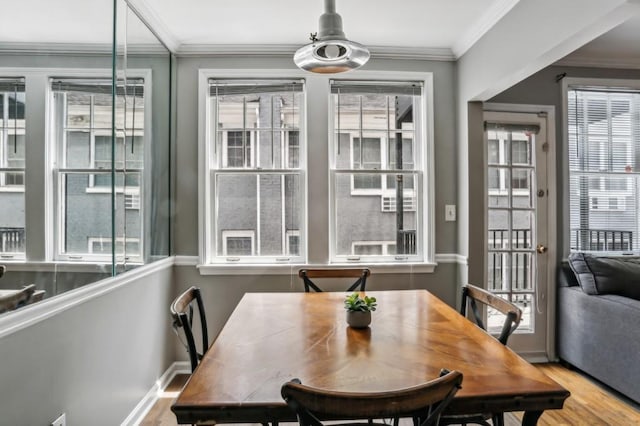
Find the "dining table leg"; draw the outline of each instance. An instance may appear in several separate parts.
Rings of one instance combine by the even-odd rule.
[[[541,410],[537,411],[525,411],[522,422],[522,426],[536,426],[539,419],[543,412],[544,411]]]

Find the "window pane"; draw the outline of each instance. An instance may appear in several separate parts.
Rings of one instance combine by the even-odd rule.
[[[65,127],[70,129],[73,128],[87,128],[91,127],[91,109],[92,95],[87,93],[68,93],[65,99],[67,104],[66,107],[66,114]]]
[[[25,253],[25,236],[24,191],[14,192],[6,192],[2,191],[0,194],[0,253]],[[24,181],[24,173],[4,173],[0,172],[0,180],[7,182],[12,180],[19,181]]]
[[[299,131],[291,131],[287,132],[287,136],[288,134],[287,143],[287,168],[296,168],[300,167],[299,159],[300,151],[300,136]]]
[[[264,131],[255,133],[253,142],[260,144],[260,154],[265,151],[265,157],[258,158],[258,167],[282,168],[281,143],[284,134],[283,129],[299,130],[300,124],[300,105],[304,95],[299,90],[291,92],[266,89],[262,93],[259,85],[252,87],[240,87],[236,88],[212,85],[210,90],[212,94],[212,109],[214,115],[210,121],[210,126],[215,126],[219,132],[240,131],[247,129],[260,129]],[[241,94],[236,91],[251,90],[251,93]],[[220,93],[216,96],[217,89]],[[217,142],[221,142],[220,137]]]
[[[352,195],[351,186],[356,177],[372,180],[376,177],[380,180],[388,178],[388,174],[370,175],[354,175],[346,173],[336,174],[334,193],[336,198],[336,211],[335,215],[336,227],[336,255],[351,255],[353,244],[371,241],[389,241],[394,243],[400,238],[402,251],[397,254],[416,254],[416,233],[418,216],[417,199],[417,191],[411,190],[405,191],[402,203],[403,211],[401,228],[396,214],[398,206],[394,191],[386,195]],[[407,175],[402,176],[418,179],[416,174]]]
[[[216,198],[217,252],[219,256],[230,255],[229,250],[225,255],[224,248],[229,235],[237,235],[242,232],[252,232],[256,237],[252,256],[280,256],[287,255],[287,244],[289,244],[289,251],[294,250],[298,251],[299,241],[292,241],[288,230],[300,228],[300,176],[296,174],[236,174],[226,173],[216,175]]]
[[[62,198],[61,212],[64,218],[64,222],[60,236],[60,252],[64,254],[88,254],[90,238],[100,238],[110,240],[112,236],[111,215],[104,215],[97,212],[111,211],[111,196],[109,192],[99,193],[87,193],[86,189],[90,179],[90,175],[81,173],[75,174],[62,173],[60,177],[61,182]]]

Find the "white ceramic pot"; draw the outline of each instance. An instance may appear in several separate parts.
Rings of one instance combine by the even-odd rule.
[[[347,311],[346,316],[347,322],[351,327],[356,328],[364,328],[368,327],[371,322],[371,311],[366,312],[360,311]]]

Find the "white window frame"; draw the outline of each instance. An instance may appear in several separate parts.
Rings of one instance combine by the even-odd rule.
[[[99,263],[109,263],[113,260],[111,255],[89,253],[63,253],[66,228],[61,200],[63,196],[61,181],[63,173],[70,171],[84,171],[88,174],[92,174],[92,168],[82,169],[60,167],[63,160],[60,147],[55,143],[55,112],[53,106],[53,90],[51,86],[51,79],[62,76],[66,79],[100,78],[111,79],[111,70],[98,69],[90,70],[51,70],[47,71],[46,104],[47,108],[46,141],[49,179],[46,188],[51,188],[47,197],[47,211],[52,213],[47,215],[47,237],[46,258],[55,261],[61,261]],[[143,143],[144,147],[143,164],[151,158],[152,130],[152,71],[148,69],[137,69],[128,73],[127,77],[132,79],[139,78],[144,80],[144,128]],[[128,236],[124,237],[116,236],[116,242],[123,238],[140,241],[140,254],[126,257],[132,263],[143,262],[144,250],[144,237],[147,226],[143,204],[139,209],[140,221],[140,234],[136,237]],[[140,198],[144,200],[144,187],[151,184],[149,174],[150,168],[143,166],[143,169],[136,169],[132,170],[140,173],[140,188],[127,188],[126,192],[137,192]],[[111,193],[110,187],[100,187],[92,186],[93,180],[90,175],[90,184],[86,189],[86,193]],[[90,162],[94,166],[95,156],[95,140],[90,135]],[[124,193],[126,188],[119,186],[115,186],[116,193]],[[60,142],[66,145],[66,133]],[[87,130],[93,135],[94,131],[91,127]],[[116,261],[123,260],[116,254]],[[125,169],[116,169],[120,172]]]
[[[404,197],[416,194],[418,201],[418,211],[423,214],[417,218],[416,229],[416,253],[390,256],[372,256],[340,255],[336,253],[336,233],[337,227],[335,213],[335,183],[338,170],[335,163],[337,157],[334,137],[330,136],[329,155],[330,184],[329,188],[330,220],[330,239],[329,262],[335,264],[371,263],[392,264],[414,263],[419,264],[434,264],[434,180],[433,135],[434,128],[433,113],[433,77],[431,73],[399,72],[395,73],[362,71],[352,72],[347,80],[355,80],[388,82],[409,81],[421,81],[423,88],[420,109],[422,115],[418,123],[414,120],[413,156],[414,170],[406,172],[416,175],[416,180],[412,189],[403,191]],[[382,191],[375,190],[363,190],[363,195],[382,194],[395,194],[395,190]],[[329,118],[329,133],[333,133],[335,113],[330,109]],[[381,155],[383,162],[386,155],[385,142],[381,140]],[[381,174],[383,188],[386,188],[386,175]],[[333,76],[331,80],[341,80],[341,78]],[[353,149],[353,134],[350,140]],[[364,138],[369,132],[363,132]],[[422,137],[424,144],[419,143]],[[351,189],[353,194],[353,178]],[[381,170],[372,170],[377,173]]]
[[[199,165],[199,234],[200,272],[211,273],[213,267],[233,265],[240,261],[240,265],[250,267],[254,265],[267,266],[304,263],[306,256],[305,248],[301,243],[299,256],[263,256],[259,254],[260,242],[260,225],[255,231],[255,243],[252,256],[229,258],[226,254],[226,243],[224,237],[220,243],[222,247],[218,246],[214,222],[217,208],[215,204],[215,186],[213,182],[218,171],[218,164],[231,173],[240,173],[247,172],[253,174],[267,173],[286,174],[292,170],[300,177],[301,204],[300,227],[303,231],[300,235],[303,242],[306,235],[306,203],[307,195],[305,127],[306,123],[306,95],[303,91],[303,101],[300,107],[300,130],[299,166],[293,169],[268,169],[262,170],[253,166],[260,157],[260,147],[251,123],[244,131],[249,131],[251,136],[251,167],[227,167],[227,133],[225,127],[216,127],[222,134],[222,140],[217,148],[215,131],[209,125],[208,118],[215,120],[208,93],[210,79],[222,80],[233,79],[261,80],[270,79],[284,80],[304,78],[304,74],[299,71],[283,70],[254,71],[242,70],[208,70],[200,69],[199,74]],[[287,148],[283,154],[282,160],[288,162],[288,129],[278,130],[285,133],[281,139],[281,149]],[[286,248],[286,241],[283,241],[282,247]],[[260,204],[259,193],[256,202]],[[284,229],[282,239],[286,240]],[[218,153],[216,149],[221,149],[223,153]],[[284,177],[281,181],[284,186]]]
[[[562,80],[562,106],[565,117],[568,113],[569,107],[569,90],[582,87],[585,88],[591,87],[625,89],[632,91],[640,91],[640,81],[627,79],[615,79],[585,78],[567,77]],[[569,195],[570,180],[571,178],[569,156],[569,130],[568,119],[565,119],[564,130],[564,139],[563,168],[567,171],[564,184],[565,193]],[[571,244],[572,238],[569,220],[568,218],[571,214],[569,196],[565,197],[564,209],[567,215],[564,239],[563,255],[566,259],[571,251]],[[604,196],[616,197],[629,195],[632,192],[628,189],[627,191],[601,191],[590,191],[591,195],[595,197]],[[640,179],[640,176],[634,174],[634,179]],[[591,198],[589,201],[589,207],[591,210]],[[640,234],[634,228],[633,233]],[[640,203],[640,197],[635,201]],[[624,203],[626,209],[626,199]],[[603,254],[607,252],[599,252]],[[604,209],[597,209],[600,211]]]
[[[347,260],[343,262],[330,259],[331,255],[326,235],[334,225],[329,213],[332,197],[325,198],[331,191],[333,177],[326,175],[333,160],[326,154],[329,150],[327,122],[334,120],[329,115],[329,80],[335,76],[308,73],[300,70],[288,69],[199,69],[198,74],[198,147],[198,176],[199,272],[204,275],[253,274],[290,274],[292,266],[289,260],[272,264],[228,263],[223,264],[211,262],[212,235],[207,230],[211,223],[215,207],[210,202],[214,194],[209,175],[212,147],[208,146],[207,141],[211,135],[206,123],[210,108],[207,94],[208,78],[304,78],[306,82],[306,116],[315,118],[311,120],[304,118],[308,143],[301,143],[300,164],[303,178],[300,185],[303,191],[301,235],[301,258],[294,263],[296,267],[319,267],[349,265],[355,263]],[[392,263],[367,264],[375,273],[399,273],[410,265],[413,272],[430,273],[435,270],[435,255],[434,112],[433,72],[407,72],[355,70],[349,73],[349,78],[360,80],[406,80],[423,82],[422,112],[423,116],[421,132],[425,141],[419,152],[414,152],[414,160],[421,169],[423,185],[416,184],[416,191],[420,191],[420,209],[422,213],[416,227],[417,236],[422,239],[416,259],[397,260]],[[314,234],[326,236],[318,238],[309,235],[308,223],[319,224],[329,224],[327,228],[314,230]],[[307,158],[313,158],[313,164],[307,164]],[[307,198],[314,197],[307,207]],[[307,166],[312,169],[311,176],[307,171]],[[305,137],[301,129],[301,140]]]

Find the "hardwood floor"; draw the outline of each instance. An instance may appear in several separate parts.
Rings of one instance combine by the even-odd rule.
[[[562,410],[555,410],[545,411],[538,423],[539,426],[580,426],[584,425],[597,426],[621,426],[640,425],[640,406],[621,397],[597,382],[575,370],[570,370],[559,364],[550,363],[535,365],[543,372],[570,391],[571,395],[566,402]],[[177,425],[175,417],[171,411],[170,406],[187,379],[189,375],[177,375],[140,424],[142,426],[173,426]],[[505,415],[505,426],[515,426],[520,424],[522,413],[510,413]]]

